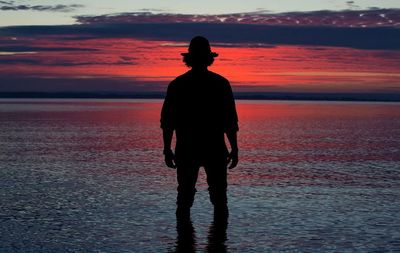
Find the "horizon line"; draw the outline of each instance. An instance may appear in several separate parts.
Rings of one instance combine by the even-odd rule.
[[[235,92],[234,95],[235,99],[242,100],[292,100],[315,101],[336,101],[385,102],[400,102],[400,93],[340,93],[318,92],[309,93],[305,92]],[[59,98],[102,99],[161,99],[165,97],[165,92],[157,91],[151,91],[147,92],[0,92],[0,99],[37,98],[52,98],[56,99]]]

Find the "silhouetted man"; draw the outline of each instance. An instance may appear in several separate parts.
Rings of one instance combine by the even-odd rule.
[[[227,216],[228,212],[227,203],[227,169],[228,163],[230,169],[235,167],[238,162],[238,149],[237,142],[238,120],[233,96],[229,81],[223,77],[208,70],[207,67],[211,65],[218,53],[212,52],[207,38],[197,36],[192,39],[187,53],[182,53],[183,60],[190,70],[174,79],[169,85],[161,114],[161,127],[163,131],[164,151],[166,166],[177,169],[178,192],[176,216],[189,216],[191,207],[194,201],[195,189],[199,169],[202,165],[206,171],[209,194],[211,201],[214,206],[214,214],[222,214]],[[175,154],[170,150],[174,130],[176,135],[176,141]],[[225,141],[224,134],[226,134],[232,149],[229,153]]]

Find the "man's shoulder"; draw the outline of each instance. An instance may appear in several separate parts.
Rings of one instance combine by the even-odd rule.
[[[186,72],[178,76],[170,82],[169,86],[172,87],[179,87],[189,82],[189,83],[193,81],[193,78],[195,78],[191,72],[189,71]],[[217,73],[210,71],[208,71],[208,77],[209,81],[211,78],[213,84],[214,83],[218,83],[224,86],[230,86],[228,79]]]
[[[209,70],[209,75],[213,78],[217,80],[222,83],[226,83],[229,84],[229,83],[228,79],[217,73],[210,71]]]
[[[178,76],[174,79],[171,81],[169,85],[172,86],[176,86],[180,84],[180,83],[184,83],[185,81],[186,79],[187,81],[188,76],[188,72],[184,73]]]

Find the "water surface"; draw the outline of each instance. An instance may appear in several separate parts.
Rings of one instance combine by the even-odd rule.
[[[179,249],[175,216],[176,172],[163,165],[161,132],[159,126],[160,100],[42,100],[0,100],[0,252],[173,252]],[[240,165],[229,173],[229,198],[230,216],[225,239],[218,241],[229,252],[400,252],[400,103],[386,103],[247,101],[238,101]],[[202,252],[212,249],[216,239],[212,227],[212,207],[209,202],[204,172],[201,171],[192,217],[194,234],[189,236],[195,251]]]

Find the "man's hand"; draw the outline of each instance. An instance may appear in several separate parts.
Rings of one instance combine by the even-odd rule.
[[[238,162],[238,150],[232,150],[228,156],[227,159],[227,164],[231,163],[230,164],[228,168],[231,169],[235,168],[237,166]]]
[[[175,156],[171,149],[167,150],[164,150],[165,161],[166,165],[170,168],[176,168],[175,160]]]

